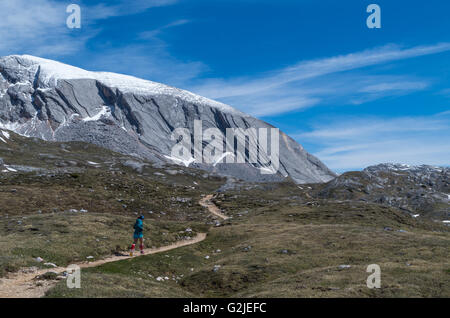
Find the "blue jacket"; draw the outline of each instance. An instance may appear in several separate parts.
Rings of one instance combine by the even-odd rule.
[[[142,233],[143,231],[143,223],[142,219],[138,218],[136,221],[135,226],[134,224],[135,233]]]

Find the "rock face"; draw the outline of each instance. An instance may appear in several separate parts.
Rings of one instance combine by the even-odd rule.
[[[217,128],[225,134],[226,128],[274,128],[268,124],[236,110],[231,107],[176,88],[128,76],[111,73],[90,72],[54,61],[28,56],[7,56],[0,59],[0,128],[10,130],[25,136],[39,138],[51,141],[82,141],[92,143],[122,153],[142,158],[161,164],[165,162],[176,163],[169,159],[172,150],[177,141],[171,139],[172,133],[176,128],[188,128],[193,139],[194,120],[202,120],[204,130],[208,128]],[[190,166],[250,181],[277,181],[289,176],[297,183],[316,183],[329,181],[336,175],[316,158],[308,153],[298,143],[280,131],[279,146],[279,168],[277,174],[262,174],[261,169],[264,165],[260,162],[255,163],[229,164],[220,162],[216,164],[194,163]]]
[[[400,164],[382,164],[369,167],[360,172],[351,172],[345,173],[325,185],[318,193],[319,197],[328,199],[349,200],[359,200],[387,205],[399,208],[412,214],[416,213],[434,218],[446,220],[450,217],[450,168],[444,167],[437,167],[425,165],[419,166],[411,166]]]

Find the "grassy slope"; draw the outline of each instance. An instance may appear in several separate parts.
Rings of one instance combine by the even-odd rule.
[[[212,191],[223,183],[220,179],[212,177],[203,177],[203,173],[177,167],[164,169],[156,169],[149,165],[140,173],[122,164],[131,158],[91,145],[76,142],[68,143],[51,143],[25,138],[12,134],[11,139],[0,147],[0,156],[7,165],[21,165],[41,168],[39,172],[0,173],[0,276],[24,266],[43,266],[32,259],[38,257],[61,266],[85,259],[88,256],[100,257],[109,255],[117,249],[126,250],[130,242],[132,227],[137,213],[145,213],[147,223],[146,234],[148,246],[157,246],[166,245],[192,234],[197,230],[205,230],[205,224],[212,221],[202,207],[197,203],[202,193]],[[72,213],[71,209],[87,209],[87,213]],[[179,172],[173,176],[166,171],[175,169]],[[101,163],[94,168],[88,161]],[[193,180],[198,180],[199,186],[194,186]],[[194,232],[184,232],[189,226]],[[191,198],[185,202],[176,199]]]
[[[254,191],[226,195],[217,202],[233,219],[222,226],[211,229],[207,240],[199,244],[162,254],[113,263],[84,271],[81,290],[68,290],[62,282],[48,293],[48,297],[92,297],[111,296],[132,297],[136,296],[157,297],[377,297],[450,297],[448,250],[450,237],[446,228],[438,224],[418,222],[396,210],[375,205],[344,203],[324,206],[294,205],[292,199],[287,200],[279,199],[279,194],[292,190],[291,186],[274,191]],[[369,264],[381,265],[382,277],[382,287],[379,291],[366,288],[366,269]],[[162,282],[155,281],[158,276],[168,276],[170,280]],[[351,265],[350,269],[340,269],[339,265]],[[215,265],[221,266],[217,272],[212,271]],[[388,226],[392,231],[384,230]]]

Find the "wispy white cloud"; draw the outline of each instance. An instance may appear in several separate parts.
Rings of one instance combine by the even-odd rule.
[[[305,91],[298,90],[297,92],[289,94],[276,94],[264,93],[254,96],[243,96],[220,99],[225,103],[233,106],[240,105],[246,105],[243,107],[237,107],[241,110],[254,116],[264,116],[273,115],[290,112],[302,108],[307,108],[316,105],[321,102],[320,98],[307,96],[310,95]]]
[[[109,48],[100,56],[96,54],[88,54],[89,58],[86,60],[85,67],[90,70],[101,71],[108,71],[131,75],[138,77],[165,83],[174,86],[181,87],[185,83],[197,77],[208,69],[206,65],[200,62],[187,62],[174,58],[168,51],[164,42],[155,41],[153,42],[148,42],[144,45],[130,45],[118,48]]]
[[[429,86],[429,83],[416,81],[418,82],[401,82],[387,83],[383,83],[375,84],[363,87],[359,92],[368,93],[380,93],[392,91],[413,91],[425,89]]]
[[[87,29],[86,26],[91,26],[99,21],[113,17],[136,14],[151,8],[174,4],[178,0],[136,0],[132,1],[120,0],[112,1],[95,5],[81,4],[82,24],[82,29],[78,31],[67,28],[66,23],[67,15],[66,8],[69,3],[52,0],[1,0],[0,5],[0,55],[17,54],[29,54],[50,57],[58,57],[82,52],[85,48],[87,41],[97,35],[102,28],[98,26]]]
[[[135,0],[131,1],[127,0],[109,0],[109,1],[95,5],[83,5],[87,13],[87,17],[89,21],[93,21],[107,19],[113,17],[136,14],[136,13],[140,13],[151,8],[158,7],[166,6],[174,4],[178,2],[178,0]]]
[[[427,80],[421,80],[412,78],[400,77],[391,77],[386,80],[384,80],[378,76],[371,77],[371,84],[361,82],[359,80],[347,87],[347,88],[352,87],[353,91],[358,93],[350,96],[349,103],[351,104],[358,105],[389,96],[400,96],[424,90],[431,86],[431,82]]]
[[[450,43],[441,43],[433,45],[405,48],[395,45],[391,45],[355,53],[328,58],[303,61],[292,66],[276,71],[268,72],[259,76],[227,79],[212,79],[204,80],[201,84],[192,86],[191,90],[208,97],[229,103],[238,108],[256,115],[270,115],[311,106],[315,103],[304,103],[305,99],[310,101],[323,102],[335,96],[344,97],[350,97],[349,102],[358,103],[383,97],[391,94],[408,93],[427,88],[429,83],[423,80],[411,79],[405,76],[401,77],[384,79],[379,76],[374,76],[349,74],[347,71],[360,69],[366,67],[416,57],[450,51]],[[279,100],[289,100],[289,107],[276,107]],[[266,96],[265,103],[261,104],[261,95]],[[341,83],[351,84],[351,88],[347,85]],[[295,106],[295,99],[299,100]],[[354,92],[358,93],[355,99]]]
[[[448,141],[450,137],[450,113],[445,112],[431,116],[390,118],[342,118],[330,123],[317,125],[312,131],[294,134],[294,138],[300,142],[310,142],[315,144],[321,149],[314,153],[331,168],[340,171],[358,169],[382,162],[389,162],[413,164],[450,165],[450,145]]]
[[[66,12],[66,8],[62,3],[50,0],[37,0],[33,1],[19,0],[1,0],[0,5],[0,51],[1,55],[12,54],[26,52],[41,52],[46,48],[51,48],[59,54],[64,54],[76,51],[82,43],[82,39],[75,39],[70,37],[70,33],[65,24],[67,16]]]
[[[186,19],[180,19],[160,27],[156,29],[142,32],[138,35],[139,38],[143,40],[153,40],[165,30],[175,27],[183,25],[184,25],[191,22],[190,21]]]

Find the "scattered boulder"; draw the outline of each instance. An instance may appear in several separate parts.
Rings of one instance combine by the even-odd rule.
[[[20,272],[27,274],[30,273],[36,273],[38,269],[38,267],[34,266],[26,268],[20,270]]]
[[[170,175],[184,174],[184,171],[182,170],[165,170],[166,173]]]
[[[52,263],[47,262],[49,263],[44,263],[44,267],[45,266],[56,268],[58,266],[56,264]]]
[[[140,173],[142,173],[144,168],[147,164],[144,164],[144,163],[132,160],[128,160],[124,162],[123,165],[131,168],[137,172]]]
[[[296,254],[296,252],[288,249],[283,249],[279,251],[279,254],[288,255],[292,255]]]
[[[183,203],[187,203],[192,201],[192,198],[188,198],[176,197],[177,198],[172,198],[172,201],[180,202]]]
[[[53,271],[50,271],[36,277],[37,280],[56,280],[58,276],[59,276],[57,272]]]
[[[347,269],[351,268],[351,265],[339,265],[339,269]]]

